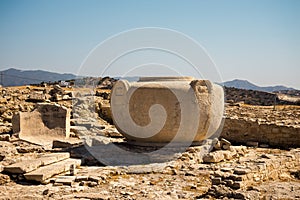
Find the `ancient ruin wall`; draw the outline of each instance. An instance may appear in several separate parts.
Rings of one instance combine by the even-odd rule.
[[[300,147],[300,126],[292,126],[272,124],[261,123],[257,120],[250,120],[235,118],[231,118],[226,118],[223,130],[220,136],[232,142],[241,143],[245,144],[251,142],[257,142],[260,144],[267,144],[271,146],[282,147],[286,148],[293,147]]]

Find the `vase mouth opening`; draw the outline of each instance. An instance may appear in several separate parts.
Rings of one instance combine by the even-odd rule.
[[[159,77],[160,76],[156,77],[140,77],[138,81],[139,82],[146,82],[157,81],[155,82],[160,81],[191,81],[195,79],[194,77],[188,76],[163,76]]]

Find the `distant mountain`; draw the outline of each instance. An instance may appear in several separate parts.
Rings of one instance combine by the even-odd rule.
[[[235,79],[235,80],[225,82],[224,81],[222,85],[223,85],[227,87],[232,87],[241,89],[254,90],[262,91],[267,92],[272,92],[284,90],[296,90],[296,89],[283,86],[279,85],[280,86],[273,86],[261,87],[249,82],[250,81],[244,80]]]
[[[0,71],[0,84],[3,86],[17,86],[33,84],[37,84],[43,82],[52,82],[62,80],[66,80],[75,79],[76,77],[75,75],[71,74],[64,73],[64,74],[57,73],[40,70],[22,70],[11,68],[3,71]]]

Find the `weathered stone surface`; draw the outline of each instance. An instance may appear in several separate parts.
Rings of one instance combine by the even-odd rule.
[[[70,139],[62,140],[53,140],[52,147],[53,148],[67,148],[81,144],[82,144],[82,140],[75,138],[68,138]]]
[[[69,137],[70,131],[70,110],[62,106],[44,103],[40,104],[37,104],[37,108],[31,112],[20,112],[16,115],[14,115],[13,124],[13,133],[19,133],[19,138],[33,143],[42,145],[47,146],[51,146],[54,139],[64,139]]]
[[[249,169],[247,169],[235,168],[234,170],[234,174],[240,175],[244,175],[248,173],[249,173]]]
[[[56,176],[55,183],[61,184],[60,183],[64,185],[68,185],[71,186],[75,181],[76,177],[74,176],[58,176],[57,178]]]
[[[26,161],[21,161],[23,162],[12,164],[14,165],[6,166],[4,169],[4,171],[8,173],[20,174],[32,171],[36,169],[43,164],[42,163],[40,160],[24,160]]]
[[[4,124],[0,123],[1,124],[0,129],[0,134],[10,134],[12,132],[12,128],[10,123],[8,124]]]
[[[15,155],[18,154],[18,153],[15,147],[12,143],[5,141],[0,141],[0,161],[2,160],[6,157],[10,157]]]
[[[32,91],[27,100],[27,101],[34,102],[45,102],[43,101],[47,100],[47,95],[42,91]]]
[[[0,185],[3,185],[10,182],[11,181],[9,176],[4,174],[0,174]]]
[[[21,162],[16,163],[5,167],[4,170],[4,171],[8,173],[21,174],[29,172],[34,170],[42,166],[48,165],[52,163],[58,162],[58,161],[66,159],[70,157],[70,154],[68,153],[50,153],[52,154],[48,154],[44,155],[41,157],[31,160],[25,160]]]
[[[222,183],[222,178],[220,177],[216,177],[211,179],[212,183],[212,185],[217,185]]]
[[[80,133],[83,131],[87,131],[87,128],[84,126],[70,126],[70,131],[74,133],[78,136],[80,136]]]
[[[126,173],[131,174],[141,174],[154,173],[158,173],[163,171],[166,166],[166,163],[152,163],[154,164],[142,165],[132,165],[125,168]]]
[[[112,122],[112,115],[110,106],[109,101],[105,102],[107,101],[103,101],[99,103],[98,102],[97,111],[98,112],[100,117],[103,119],[104,119],[109,122]]]
[[[70,167],[71,165],[80,166],[81,162],[81,160],[77,159],[67,159],[53,164],[41,167],[38,169],[34,171],[24,174],[26,180],[30,180],[35,181],[42,182],[49,178],[53,176],[70,170]]]
[[[230,150],[231,143],[227,140],[223,138],[220,138],[222,139],[218,142],[220,143],[220,148],[224,150]]]
[[[128,140],[140,142],[151,143],[184,142],[198,142],[208,138],[214,134],[220,126],[223,119],[224,103],[224,99],[223,88],[207,80],[196,80],[192,77],[143,77],[137,82],[129,82],[125,80],[117,81],[113,88],[111,95],[111,104],[112,116],[115,124],[120,133],[124,135]],[[187,133],[195,133],[195,135],[191,135]]]
[[[51,98],[49,98],[53,101],[70,100],[72,99],[72,93],[68,92],[66,92],[63,88],[58,85],[54,85],[53,87],[54,88],[49,91],[49,95],[51,95]]]
[[[223,130],[222,131],[221,136],[230,141],[233,142],[241,143],[256,147],[261,144],[265,145],[288,148],[293,147],[299,147],[300,141],[300,119],[300,113],[298,107],[290,107],[278,106],[278,108],[270,107],[251,106],[244,105],[246,106],[234,107],[227,107],[226,114],[226,118]]]
[[[206,155],[204,155],[203,160],[203,162],[208,163],[215,163],[223,161],[225,159],[224,154],[224,152],[220,151],[214,151],[216,152],[212,152]]]
[[[96,182],[97,183],[101,183],[99,182],[103,179],[101,177],[97,176],[89,176],[88,179],[90,181]]]
[[[10,139],[10,135],[8,134],[0,134],[0,141],[9,141]]]
[[[239,181],[235,181],[232,186],[233,189],[241,189],[239,188],[243,187],[243,182]]]
[[[76,177],[75,181],[78,182],[83,181],[87,181],[89,178],[89,176],[85,176],[84,175],[80,176],[76,176]]]

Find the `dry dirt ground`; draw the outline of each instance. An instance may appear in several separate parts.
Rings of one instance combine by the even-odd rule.
[[[45,150],[41,147],[18,139],[16,135],[11,133],[11,117],[14,111],[29,111],[33,109],[35,102],[24,102],[33,89],[24,88],[5,88],[2,92],[0,103],[1,118],[0,123],[1,130],[0,153],[0,199],[300,199],[300,148],[283,149],[263,147],[231,146],[222,149],[216,145],[212,153],[205,157],[200,156],[201,147],[191,147],[171,161],[164,163],[155,163],[146,165],[126,166],[102,166],[91,158],[77,169],[75,175],[71,175],[67,172],[59,175],[44,183],[28,182],[21,175],[8,174],[2,171],[4,167],[22,160],[33,158],[40,154],[53,152],[53,150]],[[227,109],[227,114],[266,120],[277,120],[292,124],[299,125],[299,119],[300,107],[294,106],[277,107],[276,114],[272,115],[269,107],[248,106],[244,108],[235,106]],[[63,184],[56,181],[62,175],[66,177],[74,177],[74,181]],[[112,136],[115,130],[103,120],[99,120]],[[71,107],[70,101],[61,101],[60,104]],[[54,151],[65,151],[65,148],[59,148]],[[8,134],[9,138],[2,136]]]

